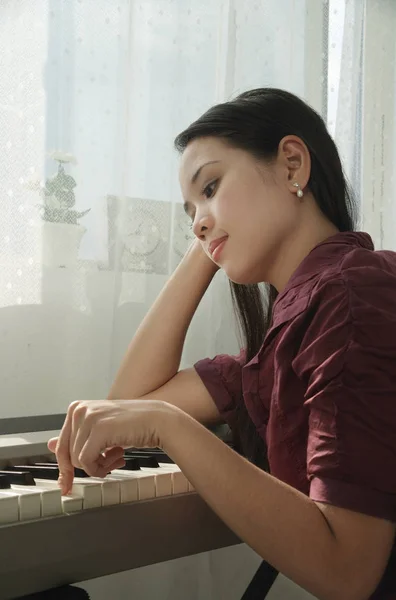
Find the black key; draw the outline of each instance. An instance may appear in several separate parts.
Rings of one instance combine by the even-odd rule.
[[[154,454],[159,463],[165,463],[174,464],[174,461],[165,453],[161,451],[156,451]]]
[[[0,474],[0,489],[8,489],[11,487],[10,480],[7,475],[2,474],[1,476]]]
[[[149,448],[145,447],[139,448],[132,447],[125,450],[125,453],[129,453],[148,454],[163,453],[162,449],[157,447],[153,448]]]
[[[133,453],[142,454],[153,454],[156,452],[162,452],[161,448],[155,447],[157,448],[139,448],[131,447],[124,450],[125,454],[130,454],[128,453],[135,454]]]
[[[33,477],[43,479],[53,480],[57,480],[59,476],[59,469],[55,466],[46,467],[31,465],[17,465],[12,469],[15,470],[29,472]]]
[[[43,467],[47,467],[59,469],[59,467],[57,463],[53,462],[47,462],[49,463],[42,462],[38,462],[33,465],[34,466]],[[85,477],[89,477],[89,476],[83,469],[74,467],[74,476],[83,478]]]
[[[147,455],[155,456],[158,462],[163,463],[169,463],[174,464],[174,461],[164,452],[160,449],[154,448],[156,449],[130,449],[125,452],[131,452],[136,455],[148,456]]]
[[[146,456],[148,455],[155,456],[160,463],[169,463],[174,464],[174,461],[162,450],[158,448],[152,449],[147,448],[147,449],[141,448],[143,449],[135,449],[131,448],[127,450],[126,449],[125,453],[131,453],[135,455],[141,455]]]
[[[122,467],[120,468],[127,470],[131,470],[135,471],[136,470],[140,470],[139,458],[124,458],[125,462],[125,465]]]
[[[24,471],[20,471],[12,470],[14,468],[10,467],[6,468],[11,470],[0,470],[0,475],[6,474],[11,484],[23,485],[30,486],[35,486],[36,484],[30,472]]]
[[[159,467],[158,460],[153,456],[140,454],[130,453],[129,453],[124,455],[124,459],[134,458],[137,459],[140,467],[158,468]]]

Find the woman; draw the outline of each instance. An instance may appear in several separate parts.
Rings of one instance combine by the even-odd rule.
[[[273,566],[320,599],[352,600],[396,598],[396,573],[392,573],[390,558],[394,540],[396,513],[396,383],[394,360],[396,352],[396,253],[375,251],[368,234],[354,232],[353,206],[335,146],[321,118],[301,100],[279,89],[256,89],[211,109],[176,138],[176,146],[181,153],[180,184],[196,239],[137,331],[107,400],[72,403],[59,438],[49,441],[49,448],[56,452],[61,469],[60,485],[65,494],[72,485],[72,465],[83,467],[91,476],[100,476],[123,464],[122,448],[134,446],[161,446],[175,460],[204,499],[235,533]],[[223,355],[201,361],[192,369],[178,370],[187,328],[202,297],[219,267],[228,275],[244,336],[244,349],[238,357]],[[243,448],[245,458],[225,445],[202,425],[227,420]],[[269,301],[263,309],[258,282],[269,285]],[[264,470],[268,460],[270,475]]]

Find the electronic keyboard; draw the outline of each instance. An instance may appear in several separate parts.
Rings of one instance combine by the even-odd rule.
[[[50,431],[5,435],[0,438],[0,599],[8,600],[68,583],[73,583],[240,543],[240,541],[211,510],[195,491],[177,465],[160,449],[129,449],[125,451],[125,467],[112,471],[104,479],[89,477],[82,469],[76,469],[73,487],[69,495],[62,497],[57,481],[59,472],[55,455],[48,451],[46,442],[60,432]]]

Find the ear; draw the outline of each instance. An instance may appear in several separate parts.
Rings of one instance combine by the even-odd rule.
[[[303,141],[298,137],[293,135],[283,137],[279,144],[278,151],[278,159],[286,178],[286,184],[290,191],[295,193],[297,188],[293,186],[293,183],[298,183],[301,189],[304,191],[309,181],[311,168],[311,158],[307,147]]]

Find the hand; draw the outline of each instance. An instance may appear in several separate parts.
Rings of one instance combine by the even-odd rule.
[[[204,245],[199,239],[194,239],[186,252],[185,257],[190,254],[198,256],[198,260],[202,262],[202,267],[209,269],[213,276],[221,267],[215,263],[211,257],[211,255],[205,250]]]
[[[75,466],[81,468],[91,476],[103,477],[114,468],[119,468],[124,465],[123,450],[129,447],[154,447],[161,446],[161,431],[165,422],[164,416],[175,413],[179,410],[163,401],[146,400],[118,400],[80,401],[74,402],[69,406],[64,424],[58,438],[52,438],[48,443],[48,448],[56,454],[59,467],[59,484],[63,494],[67,494],[72,486]]]

